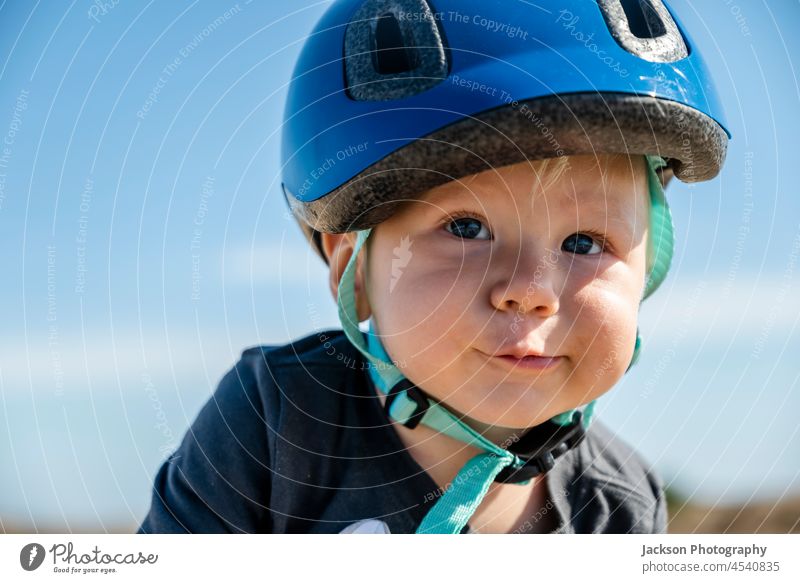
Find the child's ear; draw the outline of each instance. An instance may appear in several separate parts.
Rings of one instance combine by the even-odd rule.
[[[321,233],[321,243],[330,268],[329,279],[329,285],[333,298],[337,302],[339,284],[346,267],[352,255],[357,233],[349,232],[341,234]],[[354,285],[357,314],[360,322],[369,318],[371,314],[371,309],[368,301],[364,279],[364,269],[363,264],[364,256],[363,249],[356,260],[356,269]]]

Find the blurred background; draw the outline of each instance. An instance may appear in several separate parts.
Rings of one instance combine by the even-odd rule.
[[[323,264],[306,245],[280,194],[280,128],[287,83],[303,40],[330,2],[145,2],[76,0],[62,3],[0,2],[0,371],[0,532],[133,532],[149,508],[153,476],[245,347],[285,342],[339,324]],[[800,436],[797,423],[800,340],[800,198],[797,194],[799,111],[800,2],[673,0],[670,6],[692,33],[716,80],[733,137],[722,175],[710,183],[687,185],[674,180],[668,191],[676,228],[676,253],[669,279],[642,307],[641,328],[645,345],[641,360],[598,405],[598,416],[653,463],[669,488],[673,532],[786,532],[800,530]]]

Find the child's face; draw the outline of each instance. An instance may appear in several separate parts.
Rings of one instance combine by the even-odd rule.
[[[434,398],[480,423],[518,428],[530,427],[602,395],[625,373],[634,349],[638,308],[644,285],[650,204],[644,157],[575,156],[561,174],[551,172],[557,161],[548,161],[549,171],[541,172],[541,163],[522,163],[491,170],[433,188],[374,229],[367,242],[366,277],[367,299],[375,326],[386,349],[404,375]],[[546,369],[528,368],[495,356],[517,351],[556,357]]]

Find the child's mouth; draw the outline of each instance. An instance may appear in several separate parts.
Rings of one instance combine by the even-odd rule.
[[[553,368],[558,365],[563,357],[559,356],[552,357],[538,356],[527,356],[520,358],[510,355],[498,355],[494,357],[515,367],[537,370],[545,370]]]

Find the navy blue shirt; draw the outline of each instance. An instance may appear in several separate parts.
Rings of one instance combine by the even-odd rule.
[[[393,533],[414,533],[441,490],[408,452],[384,412],[368,372],[366,361],[340,329],[316,332],[285,345],[253,347],[244,351],[239,362],[226,374],[185,435],[178,449],[162,464],[155,478],[151,507],[137,533],[335,533],[362,519],[381,519]],[[659,480],[636,453],[595,420],[580,446],[562,456],[547,476],[548,503],[542,510],[557,532],[597,533],[665,532],[667,508]]]

